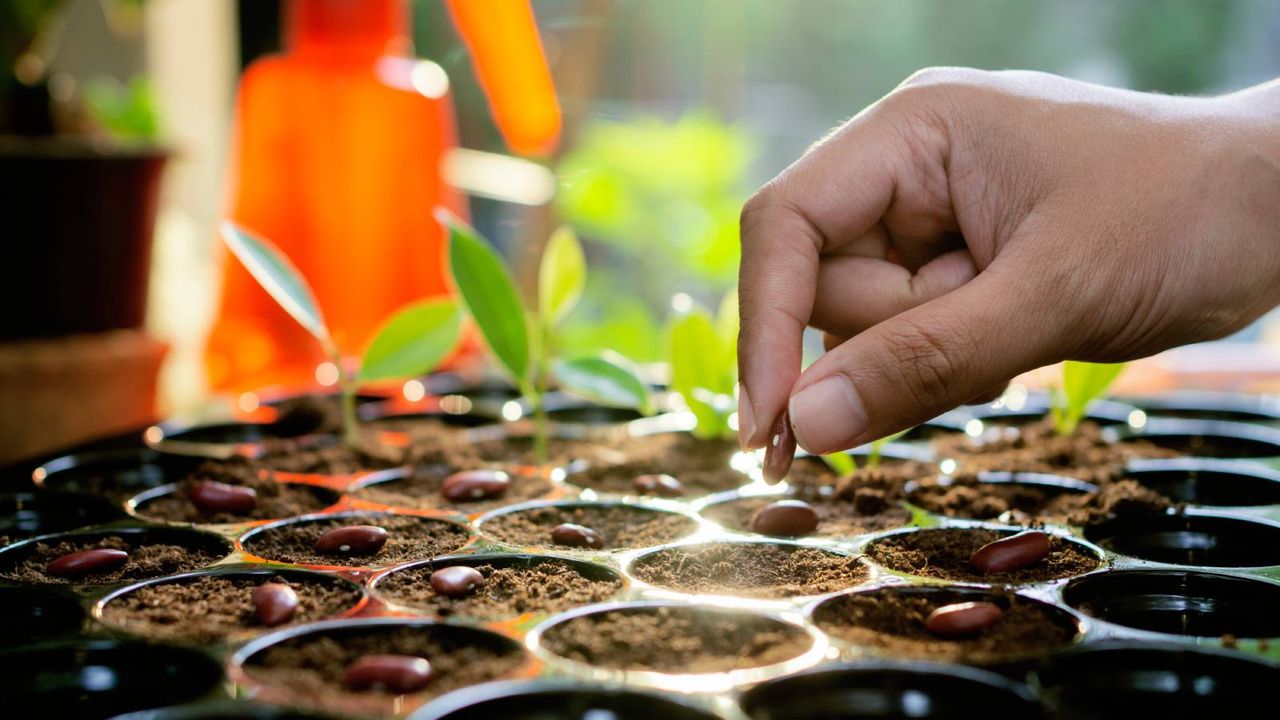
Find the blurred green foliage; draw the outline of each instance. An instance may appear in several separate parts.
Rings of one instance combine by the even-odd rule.
[[[558,213],[584,237],[604,246],[596,265],[609,269],[594,274],[585,305],[595,312],[571,318],[564,331],[564,342],[580,347],[607,346],[606,337],[622,352],[644,360],[655,360],[661,332],[656,318],[674,292],[708,295],[721,293],[735,282],[739,256],[738,215],[748,189],[747,171],[756,149],[747,132],[700,113],[691,113],[671,122],[645,117],[632,122],[599,120],[587,123],[574,147],[557,167],[561,185],[557,200]]]
[[[111,78],[99,78],[89,83],[84,91],[87,109],[94,120],[116,139],[127,142],[155,141],[160,134],[157,108],[151,84],[144,76],[137,76],[126,85]]]

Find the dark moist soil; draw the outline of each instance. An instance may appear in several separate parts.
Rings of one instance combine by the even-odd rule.
[[[899,505],[906,495],[905,487],[908,482],[937,474],[934,465],[912,461],[887,461],[874,468],[861,467],[849,476],[840,476],[819,460],[806,459],[797,461],[787,479],[793,490],[786,498],[802,500],[811,504],[819,516],[819,524],[814,536],[844,537],[896,528],[908,524],[912,516]],[[728,529],[750,533],[752,518],[759,509],[782,498],[778,497],[754,497],[734,500],[704,508],[702,515]]]
[[[524,509],[496,516],[484,522],[482,532],[496,539],[513,545],[560,550],[574,549],[555,544],[551,538],[551,529],[565,523],[578,524],[593,529],[603,536],[605,550],[639,548],[661,545],[693,533],[697,528],[697,522],[683,515],[632,506],[602,505],[548,506]]]
[[[1055,617],[1043,607],[1010,594],[993,597],[991,601],[1005,608],[1004,616],[996,624],[973,635],[947,638],[933,634],[926,629],[925,620],[933,610],[944,605],[983,599],[969,596],[956,596],[945,592],[921,594],[900,592],[886,589],[870,593],[860,593],[839,597],[823,604],[814,615],[814,620],[820,629],[833,636],[862,647],[873,648],[894,657],[983,665],[1048,654],[1069,644],[1076,635],[1076,630]]]
[[[594,666],[625,670],[642,670],[672,673],[711,673],[776,664],[796,657],[809,650],[812,640],[799,628],[749,614],[717,614],[701,612],[692,607],[658,607],[635,610],[618,610],[574,618],[550,628],[542,637],[543,646],[556,655]]]
[[[1097,557],[1074,544],[1055,535],[1050,535],[1050,554],[1046,559],[1034,565],[1002,573],[982,574],[968,562],[972,554],[981,547],[1012,533],[983,529],[927,529],[892,536],[873,542],[867,549],[867,554],[875,563],[892,570],[916,576],[963,582],[1009,584],[1042,582],[1081,575],[1099,567],[1101,562]]]
[[[439,629],[428,627],[398,627],[332,635],[307,636],[285,640],[252,656],[245,666],[246,673],[260,682],[287,688],[297,695],[307,697],[310,704],[320,706],[327,695],[361,695],[384,694],[377,690],[356,693],[344,689],[341,679],[348,665],[357,658],[371,654],[393,654],[417,656],[427,659],[431,665],[434,675],[427,687],[414,696],[432,697],[463,687],[496,679],[511,673],[523,663],[523,655],[514,650],[504,652],[491,647],[469,644]]]
[[[321,620],[338,614],[352,607],[360,600],[361,593],[353,587],[335,582],[290,581],[280,577],[226,577],[206,576],[193,581],[171,582],[145,586],[109,602],[104,609],[103,618],[106,623],[135,634],[153,638],[206,642],[219,640],[241,630],[266,630],[258,619],[252,597],[254,590],[266,581],[291,585],[298,597],[298,607],[290,624]]]
[[[549,438],[546,463],[540,463],[534,450],[534,443],[531,436],[517,436],[484,440],[472,444],[470,448],[483,462],[507,465],[531,465],[550,464],[561,468],[574,463],[585,463],[591,466],[617,464],[626,461],[627,457],[617,444],[620,440],[612,433],[601,429],[586,433],[580,438],[554,437]]]
[[[687,498],[735,489],[749,483],[751,478],[729,467],[730,459],[738,449],[736,444],[721,440],[700,440],[687,433],[662,433],[647,436],[618,438],[616,446],[627,459],[618,463],[596,462],[582,471],[571,474],[567,479],[572,484],[599,492],[618,494],[638,494],[633,482],[637,476],[649,474],[666,474],[675,477],[685,488]]]
[[[976,477],[956,476],[947,484],[937,479],[924,480],[910,498],[912,503],[933,513],[953,517],[980,519],[998,519],[1002,522],[1018,524],[1050,523],[1083,526],[1121,517],[1139,517],[1165,513],[1173,504],[1168,498],[1131,480],[1106,483],[1095,492],[1058,491],[1016,483],[980,483]]]
[[[467,596],[453,599],[436,593],[429,581],[433,568],[423,566],[393,573],[383,578],[375,587],[379,594],[395,602],[444,617],[458,615],[489,620],[510,618],[527,613],[554,613],[609,599],[621,589],[622,583],[617,578],[595,579],[586,577],[570,564],[550,559],[497,567],[490,564],[471,565],[485,576],[485,583]]]
[[[812,536],[833,537],[844,537],[897,528],[908,524],[911,518],[907,511],[895,505],[889,505],[879,500],[863,501],[823,500],[807,500],[818,514],[819,524]],[[742,498],[708,506],[701,511],[703,517],[718,524],[727,529],[750,533],[753,516],[762,508],[783,499],[796,499],[794,495]]]
[[[462,429],[429,419],[423,419],[400,433],[408,439],[404,447],[379,443],[380,434],[374,429],[364,429],[357,447],[349,447],[336,436],[330,436],[325,447],[315,447],[316,438],[281,439],[264,441],[264,451],[256,460],[256,467],[286,472],[338,475],[410,465],[444,464],[459,468],[478,467],[480,462]]]
[[[450,466],[437,466],[416,467],[410,475],[402,479],[368,485],[353,492],[352,496],[360,499],[396,507],[414,509],[447,509],[469,514],[483,512],[507,505],[538,499],[547,496],[554,488],[549,480],[541,476],[516,473],[510,473],[510,484],[502,497],[472,501],[454,502],[445,498],[441,493],[444,482],[454,471]]]
[[[1174,457],[1177,453],[1144,441],[1109,443],[1103,438],[1099,425],[1084,421],[1071,436],[1063,437],[1054,432],[1051,419],[1045,420],[1019,427],[995,426],[976,439],[960,433],[941,436],[932,441],[936,457],[956,459],[958,473],[969,474],[987,470],[1039,472],[1063,475],[1098,484],[1122,479],[1125,465],[1132,459]]]
[[[691,594],[709,594],[764,598],[784,598],[822,594],[854,586],[866,580],[869,571],[855,558],[814,549],[761,543],[745,544],[725,544],[665,549],[646,557],[632,565],[632,574],[640,580],[659,587]]]
[[[313,428],[313,433],[340,433],[342,429],[342,415],[340,395],[325,395],[310,394],[286,398],[275,403],[277,415],[277,423],[293,427]]]
[[[312,513],[330,506],[337,499],[330,492],[304,484],[282,483],[268,477],[260,477],[259,471],[247,460],[211,461],[202,465],[187,479],[179,483],[176,492],[158,497],[137,507],[139,513],[149,518],[173,522],[228,524],[255,520],[282,519]],[[253,510],[244,514],[221,512],[206,513],[194,505],[187,494],[195,483],[208,480],[253,488],[257,494],[257,504]]]
[[[308,520],[265,529],[244,541],[244,549],[251,554],[274,561],[301,564],[337,566],[386,566],[412,560],[424,560],[456,550],[465,544],[469,538],[465,530],[457,525],[443,521],[408,515],[378,514],[336,516],[315,520]],[[312,549],[316,539],[329,530],[350,525],[372,525],[384,528],[389,536],[385,545],[374,555],[321,554]]]
[[[222,558],[199,548],[188,548],[177,545],[140,542],[127,536],[111,536],[89,541],[65,540],[55,544],[37,543],[33,552],[15,567],[0,572],[0,577],[23,584],[106,584],[147,579],[191,571],[211,564]],[[124,565],[111,571],[86,574],[71,578],[60,577],[46,573],[44,568],[51,562],[70,553],[99,548],[125,550],[130,556]]]

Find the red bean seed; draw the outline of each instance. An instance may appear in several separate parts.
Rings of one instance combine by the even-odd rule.
[[[671,498],[684,496],[686,488],[676,478],[666,474],[647,474],[638,476],[633,480],[633,485],[636,490],[640,494]]]
[[[604,545],[604,539],[597,531],[581,525],[570,523],[565,523],[554,527],[551,531],[551,536],[554,544],[580,548],[601,549]]]
[[[345,670],[342,681],[344,686],[352,690],[384,690],[397,694],[410,693],[421,689],[427,685],[433,676],[432,667],[426,659],[416,656],[387,654],[364,655],[350,663]]]
[[[257,493],[253,488],[212,481],[200,481],[191,486],[188,495],[193,504],[202,511],[210,513],[223,512],[240,515],[253,511],[257,504]]]
[[[388,535],[385,529],[376,526],[358,525],[340,527],[327,531],[316,540],[313,547],[317,552],[333,554],[352,555],[369,555],[378,552],[387,541]]]
[[[964,602],[939,607],[931,612],[924,623],[928,631],[937,635],[950,637],[974,634],[995,624],[1003,617],[1003,610],[998,606],[989,602]]]
[[[75,552],[62,556],[51,562],[46,567],[46,573],[61,577],[72,577],[97,572],[104,572],[116,569],[124,565],[128,559],[128,555],[124,550],[101,548]]]
[[[757,511],[752,519],[751,528],[754,532],[773,536],[796,537],[810,534],[817,528],[819,520],[817,513],[809,504],[796,500],[781,500],[766,506]]]
[[[970,564],[984,574],[1007,572],[1034,564],[1046,558],[1050,552],[1050,541],[1048,535],[1039,531],[1026,531],[984,545],[971,555]]]
[[[789,420],[789,412],[784,410],[777,418],[768,438],[763,464],[763,474],[765,481],[769,484],[775,484],[784,478],[790,470],[796,449],[796,443]]]
[[[466,566],[451,566],[436,570],[431,574],[429,579],[432,587],[438,594],[450,597],[458,597],[465,596],[485,582],[485,576],[474,568]]]
[[[444,481],[441,491],[443,496],[450,501],[462,502],[496,498],[502,496],[507,490],[510,484],[510,479],[507,473],[495,470],[470,470],[452,474]]]
[[[265,627],[274,627],[289,622],[295,614],[299,603],[297,594],[291,586],[279,582],[268,582],[257,587],[254,591],[252,597],[257,616]]]

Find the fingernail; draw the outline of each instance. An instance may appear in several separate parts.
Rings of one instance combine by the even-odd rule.
[[[861,401],[849,380],[842,375],[834,375],[807,387],[792,397],[789,405],[791,422],[798,444],[809,452],[819,454],[849,448],[868,427],[868,419]]]
[[[756,428],[753,411],[745,386],[740,381],[737,386],[738,392],[738,423],[740,446],[742,450],[747,451],[752,449],[751,444]]]
[[[784,411],[776,420],[768,438],[762,468],[764,478],[767,484],[775,484],[786,477],[793,462],[796,449],[796,443],[789,418],[789,411]]]

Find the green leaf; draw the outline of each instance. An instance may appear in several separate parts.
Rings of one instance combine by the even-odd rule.
[[[720,361],[722,365],[722,372],[731,386],[737,384],[737,344],[739,332],[739,310],[737,289],[735,286],[723,296],[717,313],[716,328],[721,344]]]
[[[333,354],[330,335],[312,291],[305,279],[282,251],[271,242],[255,236],[232,222],[227,221],[221,224],[221,236],[227,246],[255,279],[281,307],[311,334],[325,346],[326,352]]]
[[[413,377],[434,369],[456,344],[459,332],[460,315],[456,304],[450,300],[429,300],[411,304],[398,311],[380,327],[365,351],[359,372],[360,378],[367,381]]]
[[[1090,404],[1096,399],[1103,395],[1124,369],[1125,363],[1102,364],[1072,361],[1068,361],[1063,364],[1062,389],[1061,393],[1055,393],[1053,415],[1057,432],[1062,435],[1070,435],[1085,415]]]
[[[881,454],[884,446],[890,442],[896,440],[909,432],[911,427],[898,432],[878,439],[870,443],[869,453],[866,465],[869,469],[873,469],[879,466],[881,459]]]
[[[831,453],[820,457],[832,470],[842,477],[850,475],[856,470],[856,462],[851,455],[844,453]]]
[[[539,271],[539,311],[542,322],[548,327],[554,326],[566,317],[582,296],[586,281],[586,264],[582,247],[573,231],[566,226],[562,226],[551,235],[542,255]]]
[[[626,358],[611,351],[605,351],[599,354],[555,361],[554,370],[556,378],[565,390],[605,406],[635,408],[648,415],[652,410],[649,389],[640,377],[634,364]]]
[[[733,381],[724,371],[725,354],[715,324],[704,310],[697,308],[672,320],[669,331],[669,340],[672,389],[680,393],[696,418],[695,435],[703,439],[728,435],[727,415],[706,399],[718,396],[733,396]]]
[[[449,260],[452,277],[469,313],[476,323],[494,356],[514,377],[518,384],[528,385],[531,364],[529,333],[524,308],[513,280],[502,258],[476,231],[448,211],[438,209],[437,218],[449,230]]]

